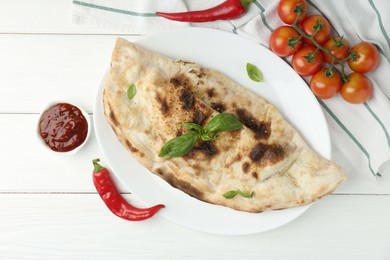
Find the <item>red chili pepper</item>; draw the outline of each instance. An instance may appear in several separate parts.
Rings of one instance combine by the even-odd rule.
[[[174,13],[156,12],[156,15],[172,20],[186,22],[207,22],[219,20],[226,20],[236,18],[240,16],[245,13],[248,6],[254,0],[227,0],[216,6],[209,9],[202,10],[196,11],[182,12]]]
[[[98,193],[105,203],[108,208],[117,216],[127,220],[136,221],[144,220],[149,218],[156,214],[160,209],[166,207],[161,204],[148,208],[138,208],[131,205],[123,198],[117,189],[112,179],[111,179],[109,171],[98,163],[99,159],[96,159],[92,161],[94,166],[93,177],[93,181]]]

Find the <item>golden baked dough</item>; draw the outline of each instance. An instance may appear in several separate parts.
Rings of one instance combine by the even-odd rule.
[[[194,197],[207,202],[230,207],[241,211],[258,212],[273,209],[281,209],[308,204],[332,192],[346,177],[342,170],[332,162],[323,158],[308,147],[299,134],[280,114],[273,105],[233,81],[225,75],[215,70],[201,67],[195,63],[176,60],[151,52],[123,39],[118,38],[112,57],[111,68],[105,84],[103,97],[105,116],[120,141],[140,163],[175,187]],[[222,112],[228,112],[233,114],[245,124],[240,130],[222,132],[217,140],[207,142],[199,141],[191,152],[182,157],[162,158],[158,156],[161,148],[167,141],[189,131],[183,128],[183,123],[192,122],[205,126],[210,119]],[[247,193],[254,192],[252,199],[238,196],[227,200],[222,194],[232,190],[239,190]],[[131,100],[127,96],[127,90],[132,83],[136,86],[136,94]]]

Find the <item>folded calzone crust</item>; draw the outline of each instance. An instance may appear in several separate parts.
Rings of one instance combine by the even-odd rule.
[[[175,187],[196,198],[210,203],[227,206],[241,211],[258,212],[273,209],[281,209],[308,204],[332,192],[346,177],[342,170],[332,162],[323,158],[308,147],[299,134],[280,114],[273,105],[233,81],[225,75],[215,70],[204,68],[192,62],[176,60],[151,52],[123,39],[119,38],[113,53],[110,71],[105,84],[103,97],[105,116],[120,141],[138,161],[153,173],[159,176]],[[183,128],[183,123],[192,122],[205,126],[210,119],[221,112],[227,112],[236,116],[244,125],[240,130],[222,132],[215,141],[199,141],[189,153],[182,157],[162,158],[158,156],[161,148],[166,142],[189,131]],[[222,195],[231,190],[238,190],[248,193],[254,192],[254,196],[249,199],[238,195],[229,200]],[[130,100],[127,95],[127,90],[132,83],[136,86],[136,95]]]

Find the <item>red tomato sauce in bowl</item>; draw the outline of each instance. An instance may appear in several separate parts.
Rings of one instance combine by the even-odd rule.
[[[79,108],[73,105],[66,103],[58,103],[53,105],[43,112],[39,122],[39,133],[41,137],[51,150],[58,152],[68,152],[73,150],[83,144],[87,137],[88,133],[88,122]]]

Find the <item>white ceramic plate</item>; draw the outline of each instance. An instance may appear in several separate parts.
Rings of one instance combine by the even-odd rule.
[[[164,32],[146,37],[136,43],[148,49],[168,56],[174,59],[193,61],[203,66],[217,69],[225,73],[235,81],[264,97],[276,106],[289,122],[293,124],[315,150],[325,157],[330,158],[331,149],[328,128],[322,110],[305,82],[282,60],[266,48],[256,43],[231,33],[209,29],[195,28],[187,28]],[[96,97],[94,112],[94,121],[97,138],[106,159],[111,169],[118,179],[146,206],[161,203],[167,205],[158,214],[174,222],[196,230],[220,234],[247,234],[261,232],[279,227],[295,219],[308,209],[310,205],[282,210],[265,212],[256,214],[237,211],[226,207],[214,205],[200,201],[171,186],[160,178],[147,170],[133,158],[119,142],[104,117],[102,102],[102,91],[103,87],[101,84]],[[258,83],[251,81],[246,74],[246,62],[254,64],[261,70],[264,76],[264,82]]]

